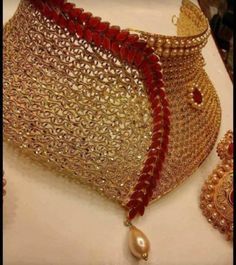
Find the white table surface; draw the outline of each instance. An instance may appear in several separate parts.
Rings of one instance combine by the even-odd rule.
[[[139,219],[135,223],[149,238],[151,242],[151,250],[149,262],[138,261],[130,255],[126,242],[128,229],[123,225],[124,211],[118,206],[83,187],[70,183],[42,166],[21,155],[20,151],[4,144],[4,168],[7,179],[7,194],[4,200],[3,223],[3,241],[4,265],[131,265],[139,264],[160,265],[231,265],[233,260],[232,249],[232,244],[224,240],[223,236],[208,223],[199,208],[199,196],[202,184],[219,160],[214,149],[196,173],[178,188],[159,201],[148,208],[144,217]],[[175,35],[175,28],[171,23],[171,18],[173,14],[179,15],[180,0],[149,0],[145,1],[137,0],[101,1],[81,0],[76,1],[81,7],[108,20],[113,24],[117,24],[124,28],[133,27],[153,32]],[[221,138],[227,130],[232,128],[233,112],[232,94],[233,90],[231,82],[211,36],[208,43],[204,50],[204,55],[206,62],[206,69],[219,95],[223,111],[219,138]],[[3,0],[4,23],[13,15],[19,1],[15,0]]]

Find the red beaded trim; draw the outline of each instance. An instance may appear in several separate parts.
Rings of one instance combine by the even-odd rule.
[[[152,141],[147,156],[144,166],[140,174],[138,182],[131,194],[130,199],[126,206],[129,211],[128,219],[132,219],[138,214],[143,215],[145,209],[152,197],[154,188],[156,187],[167,151],[168,143],[168,139],[170,128],[170,121],[169,119],[170,113],[162,79],[161,66],[159,62],[159,57],[155,54],[153,49],[147,46],[147,43],[139,38],[138,34],[131,34],[126,30],[121,30],[119,26],[110,26],[110,23],[101,21],[101,18],[93,16],[90,12],[86,12],[81,8],[76,8],[74,4],[61,0],[50,0],[46,1],[40,0],[30,0],[39,11],[47,18],[53,21],[61,27],[66,28],[72,34],[77,34],[78,37],[83,39],[90,43],[103,48],[129,64],[135,66],[141,74],[147,91],[149,101],[152,109],[153,123]]]

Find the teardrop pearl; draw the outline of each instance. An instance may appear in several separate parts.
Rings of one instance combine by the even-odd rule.
[[[132,225],[130,225],[129,236],[129,248],[132,254],[137,258],[146,260],[148,259],[148,255],[150,248],[150,244],[148,239],[145,234],[134,226]]]

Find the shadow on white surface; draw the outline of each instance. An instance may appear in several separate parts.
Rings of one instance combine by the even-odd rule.
[[[8,181],[8,177],[6,173],[7,184],[6,187],[6,194],[3,199],[3,230],[8,226],[9,226],[14,223],[17,209],[18,207],[17,208],[18,203],[16,190],[13,183],[10,181]]]

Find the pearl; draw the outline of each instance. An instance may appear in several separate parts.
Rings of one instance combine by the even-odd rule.
[[[132,254],[137,258],[146,260],[148,259],[148,255],[150,248],[150,244],[148,239],[145,234],[134,226],[130,224],[129,229],[130,227],[129,234],[129,248]]]

